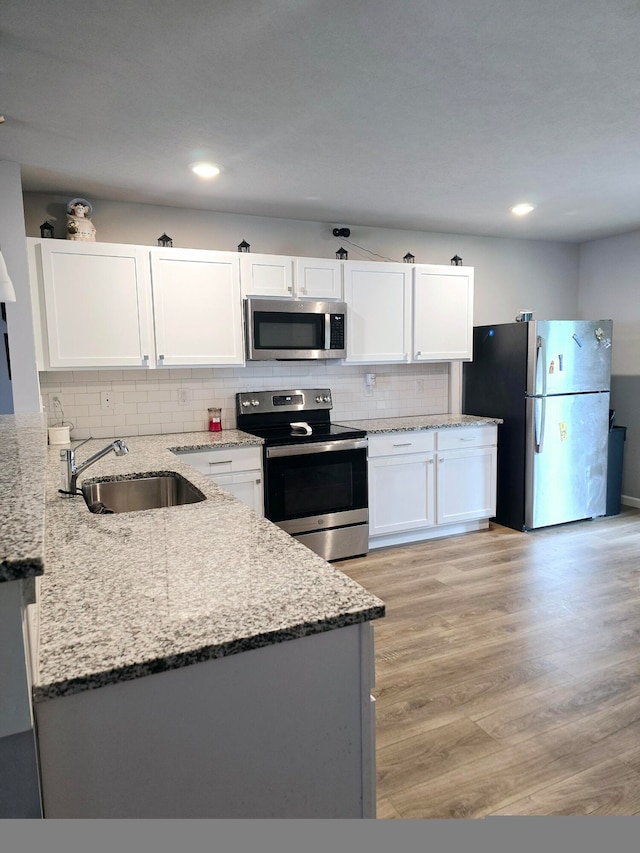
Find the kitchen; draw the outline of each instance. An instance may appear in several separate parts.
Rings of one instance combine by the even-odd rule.
[[[399,260],[410,250],[419,262],[446,263],[456,253],[476,269],[476,323],[510,321],[522,307],[532,307],[538,317],[611,316],[622,329],[620,348],[615,351],[614,383],[626,392],[614,400],[621,422],[634,426],[633,393],[638,334],[628,273],[638,255],[637,233],[574,243],[443,234],[369,226],[353,232],[354,241]],[[202,422],[208,404],[220,405],[226,415],[225,428],[232,427],[232,397],[237,390],[257,390],[278,387],[331,387],[335,396],[334,419],[356,419],[384,413],[388,417],[453,411],[449,397],[455,400],[457,372],[435,364],[376,368],[376,386],[367,394],[364,377],[373,370],[358,366],[335,370],[321,366],[304,369],[279,365],[268,368],[259,367],[219,369],[204,378],[199,370],[179,367],[161,382],[156,376],[135,378],[120,371],[88,377],[47,375],[40,378],[48,393],[61,392],[66,418],[90,416],[67,407],[94,405],[93,398],[76,401],[74,394],[123,393],[122,406],[125,392],[144,396],[134,404],[166,403],[159,422],[161,431]],[[240,214],[222,214],[149,204],[118,203],[92,195],[98,239],[108,242],[131,242],[153,246],[161,233],[170,233],[176,246],[233,251],[241,239],[248,239],[256,251],[331,258],[339,247],[328,228],[300,220],[288,222]],[[24,196],[27,236],[36,237],[41,223],[54,216],[56,228],[62,227],[67,195],[26,192]],[[3,170],[9,192],[3,195],[3,251],[15,227],[13,215],[23,197],[16,199],[16,172],[11,166]],[[112,436],[128,423],[139,432],[151,418],[134,425],[133,418],[151,414],[135,411],[121,423],[117,414],[95,414],[101,420],[98,435]],[[640,490],[634,487],[634,454],[627,454],[629,465],[625,490],[632,506]],[[29,364],[15,356],[15,376],[26,373]],[[181,387],[193,392],[192,399],[180,404],[177,395]],[[20,322],[20,306],[9,306],[10,321]],[[27,321],[22,328],[26,347],[31,327]],[[23,343],[17,333],[13,351],[18,354]],[[417,412],[415,396],[424,394],[424,403]],[[26,276],[16,276],[18,286],[25,286]],[[169,396],[158,401],[152,395]],[[136,222],[134,235],[129,223]]]

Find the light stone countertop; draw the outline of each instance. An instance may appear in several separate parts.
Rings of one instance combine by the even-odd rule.
[[[34,684],[35,702],[66,695],[373,619],[384,616],[384,603],[270,522],[255,515],[252,510],[169,451],[260,445],[261,440],[234,429],[217,433],[193,433],[124,437],[130,452],[121,458],[110,453],[82,473],[79,483],[100,477],[178,471],[208,496],[206,501],[178,507],[105,515],[90,514],[82,497],[59,497],[60,467],[58,446],[48,449],[46,500],[46,540],[45,571],[39,581],[40,623],[39,673]],[[106,439],[92,440],[77,450],[79,464],[107,443]]]
[[[45,419],[41,414],[27,415],[0,415],[0,582],[32,578],[42,574],[44,561],[44,472],[47,453]]]
[[[339,420],[342,425],[365,430],[370,435],[402,431],[410,431],[477,426],[481,426],[489,424],[500,424],[504,421],[500,418],[492,418],[463,414],[438,414],[388,418],[382,418],[359,420]]]

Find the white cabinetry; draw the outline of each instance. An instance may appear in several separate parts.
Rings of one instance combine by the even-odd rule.
[[[244,365],[239,262],[237,254],[196,250],[165,249],[126,245],[48,240],[28,240],[36,340],[43,342],[36,348],[40,369],[77,368],[157,367],[177,365]]]
[[[234,495],[260,516],[264,515],[262,467],[262,451],[260,447],[234,447],[209,450],[181,451],[175,452],[181,459],[194,467],[201,473]]]
[[[486,528],[489,519],[495,515],[496,495],[497,427],[491,424],[485,426],[459,427],[436,430],[396,432],[369,437],[369,484],[370,548],[444,536]]]
[[[344,290],[347,307],[347,362],[363,363],[406,362],[410,356],[411,297],[411,266],[403,264],[346,261],[344,265]]]
[[[46,310],[37,312],[44,321],[45,340],[43,345],[44,367],[58,368],[143,366],[148,364],[153,351],[153,338],[148,250],[137,246],[47,240],[40,242],[42,286]]]
[[[342,271],[342,262],[330,259],[302,258],[295,258],[294,263],[294,279],[295,295],[304,298],[313,298],[323,300],[342,300],[343,296]]]
[[[437,476],[437,502],[436,519],[438,524],[448,524],[492,517],[495,513],[496,503],[496,476],[497,464],[496,427],[468,427],[438,431]]]
[[[256,295],[280,297],[293,297],[293,261],[292,257],[273,255],[240,253],[242,292],[242,296]]]
[[[230,253],[168,249],[151,249],[151,265],[157,357],[158,366],[223,364],[240,365],[244,364],[241,312],[239,255]]]
[[[368,473],[369,483],[369,532],[371,537],[411,530],[418,530],[432,526],[435,522],[434,479],[434,459],[435,433],[431,432],[412,432],[370,437]]]
[[[430,265],[419,265],[414,267],[413,294],[413,357],[414,361],[453,360],[472,360],[473,300],[473,268]]]
[[[284,256],[260,254],[244,254],[240,253],[241,267],[242,291],[243,296],[261,296],[287,298],[311,298],[323,300],[342,300],[342,266],[340,261],[331,259],[295,258]]]

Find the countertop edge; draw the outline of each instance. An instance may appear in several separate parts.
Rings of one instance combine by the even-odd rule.
[[[231,656],[253,650],[374,620],[385,616],[385,606],[383,605],[311,623],[305,623],[283,630],[258,634],[240,639],[235,642],[203,647],[185,653],[156,658],[136,664],[132,664],[114,668],[86,676],[34,686],[32,692],[35,703],[76,694],[118,683],[135,680],[151,675],[166,672],[204,662]]]

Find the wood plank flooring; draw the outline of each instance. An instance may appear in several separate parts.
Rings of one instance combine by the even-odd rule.
[[[386,602],[387,617],[375,623],[376,659],[378,818],[479,818],[491,815],[640,814],[640,511],[626,508],[617,516],[525,533],[493,525],[488,530],[457,537],[374,551],[365,557],[335,564],[344,572]]]

